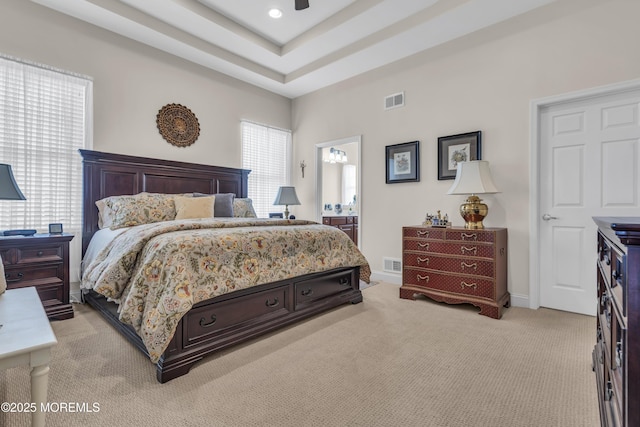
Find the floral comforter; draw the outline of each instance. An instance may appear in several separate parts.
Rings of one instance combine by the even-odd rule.
[[[361,279],[368,282],[370,271],[367,261],[346,234],[336,228],[302,220],[288,220],[233,218],[217,219],[206,219],[171,221],[135,226],[118,235],[90,264],[83,275],[81,287],[93,290],[119,303],[120,320],[133,326],[142,339],[153,363],[157,362],[173,336],[178,322],[194,304],[232,291],[312,273],[348,266],[361,266]]]

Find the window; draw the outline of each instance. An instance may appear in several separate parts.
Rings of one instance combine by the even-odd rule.
[[[274,207],[273,203],[280,186],[289,185],[291,164],[291,131],[253,123],[246,121],[241,121],[242,145],[242,167],[251,170],[248,181],[248,197],[252,199],[254,208],[258,217],[266,218],[270,212],[281,211],[282,207]]]
[[[88,78],[17,60],[0,55],[0,162],[10,164],[18,185],[25,196],[27,201],[0,201],[0,229],[31,228],[46,233],[49,223],[63,223],[64,230],[79,233],[81,229],[82,197],[82,167],[78,148],[89,148],[91,139],[92,81]]]
[[[344,205],[355,204],[357,186],[356,167],[355,165],[345,164],[342,168],[342,194],[343,198],[342,202]]]

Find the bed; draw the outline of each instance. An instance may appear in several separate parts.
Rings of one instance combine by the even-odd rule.
[[[118,331],[156,364],[157,380],[162,383],[186,374],[194,364],[213,353],[342,305],[361,303],[360,280],[369,281],[369,266],[345,233],[349,246],[339,247],[346,260],[361,260],[347,265],[343,262],[336,266],[336,257],[310,256],[311,263],[322,263],[325,268],[293,276],[294,269],[288,272],[290,277],[276,280],[280,270],[272,269],[246,287],[240,270],[237,275],[238,286],[227,279],[225,292],[211,297],[196,299],[195,293],[185,313],[175,316],[170,334],[164,333],[166,341],[155,347],[144,328],[150,323],[149,319],[133,321],[125,315],[130,301],[116,298],[103,288],[114,285],[121,277],[117,274],[102,277],[119,279],[104,280],[99,287],[93,280],[101,275],[95,272],[101,269],[92,263],[83,277],[82,288],[83,300],[92,306]],[[233,193],[238,200],[247,197],[248,170],[130,156],[86,150],[80,150],[83,160],[83,225],[82,252],[84,258],[93,238],[100,236],[99,214],[96,202],[114,196],[153,194],[183,195],[196,193],[218,195]],[[322,234],[339,232],[328,236],[336,247],[342,244],[343,237],[337,229],[308,221],[295,220],[235,218],[223,221],[214,218],[186,220],[184,224],[171,221],[127,228],[120,234],[128,236],[129,243],[113,240],[107,250],[101,251],[94,264],[107,263],[106,258],[117,258],[119,251],[126,255],[133,244],[141,248],[135,261],[120,261],[122,265],[130,265],[132,276],[125,286],[129,296],[136,293],[130,289],[151,269],[145,262],[151,254],[150,246],[180,246],[186,235],[199,236],[214,245],[211,233],[236,233],[237,239],[247,239],[251,236],[284,233],[280,240],[293,241],[291,236],[300,236],[300,246]],[[218,291],[218,286],[213,279],[198,276],[196,281],[211,284]],[[268,241],[254,239],[248,245],[269,245]],[[182,289],[179,283],[170,282],[166,288]],[[149,284],[145,284],[148,294],[155,292]],[[135,243],[133,228],[141,240]],[[162,325],[171,323],[163,318]]]

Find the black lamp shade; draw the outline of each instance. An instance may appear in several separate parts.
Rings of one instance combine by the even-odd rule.
[[[12,172],[11,166],[7,164],[0,164],[0,200],[27,200],[19,188],[16,182]]]

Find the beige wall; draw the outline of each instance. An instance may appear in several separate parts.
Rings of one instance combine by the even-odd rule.
[[[93,149],[101,151],[241,168],[240,120],[245,119],[290,129],[291,107],[290,100],[188,62],[146,46],[24,0],[1,0],[0,5],[0,52],[23,59],[90,76],[94,79],[94,122]],[[156,116],[160,108],[170,102],[187,106],[198,118],[201,131],[198,139],[192,146],[181,148],[172,146],[161,137],[156,127]],[[71,241],[71,272],[72,282],[78,281],[81,246],[80,235]]]
[[[244,119],[290,129],[291,100],[271,93],[90,25],[25,0],[3,0],[0,4],[0,52],[28,60],[91,76],[94,80],[94,149],[104,151],[233,167],[241,167],[240,127],[239,120]],[[165,141],[158,132],[155,120],[160,107],[170,103],[181,104],[189,108],[198,118],[201,130],[198,140],[187,148],[174,147]]]
[[[491,209],[485,225],[509,228],[509,289],[524,301],[528,297],[529,199],[529,104],[533,99],[640,77],[640,57],[637,53],[637,42],[640,38],[640,2],[633,0],[568,0],[439,48],[291,101],[121,37],[24,0],[3,0],[0,6],[0,52],[94,77],[94,150],[240,167],[239,120],[244,118],[294,130],[294,166],[304,159],[308,165],[304,180],[295,166],[294,181],[302,205],[296,208],[297,217],[315,219],[315,143],[362,134],[362,210],[360,219],[362,248],[374,271],[382,271],[382,256],[401,257],[401,226],[421,223],[426,212],[446,211],[458,226],[463,223],[456,213],[463,196],[445,196],[452,181],[437,181],[436,137],[475,130],[483,130],[483,158],[491,162],[494,178],[502,193],[484,197]],[[192,147],[178,149],[163,141],[154,123],[158,110],[167,103],[180,103],[190,108],[199,118],[202,134]],[[421,182],[385,185],[384,146],[419,139],[421,143]],[[405,90],[407,106],[385,112],[382,108],[383,96]],[[578,5],[578,12],[568,10]]]
[[[455,226],[464,224],[456,210],[465,197],[445,195],[452,181],[437,181],[437,137],[478,130],[483,131],[482,158],[490,161],[495,183],[502,193],[483,197],[491,209],[484,225],[506,227],[509,231],[509,288],[518,303],[526,304],[529,291],[529,109],[531,100],[640,77],[640,57],[638,53],[640,1],[573,1],[569,0],[498,27],[450,44],[434,52],[419,55],[294,100],[293,117],[295,164],[304,159],[310,167],[302,180],[298,173],[295,182],[302,205],[298,209],[299,216],[314,218],[314,143],[362,134],[362,211],[360,215],[362,249],[374,271],[382,271],[382,256],[401,258],[401,226],[420,224],[426,212],[435,213],[438,209],[449,214]],[[421,140],[421,179],[419,183],[385,184],[385,145]],[[406,107],[386,111],[382,108],[384,96],[405,91]],[[567,12],[565,6],[574,4],[583,8],[576,12]]]

